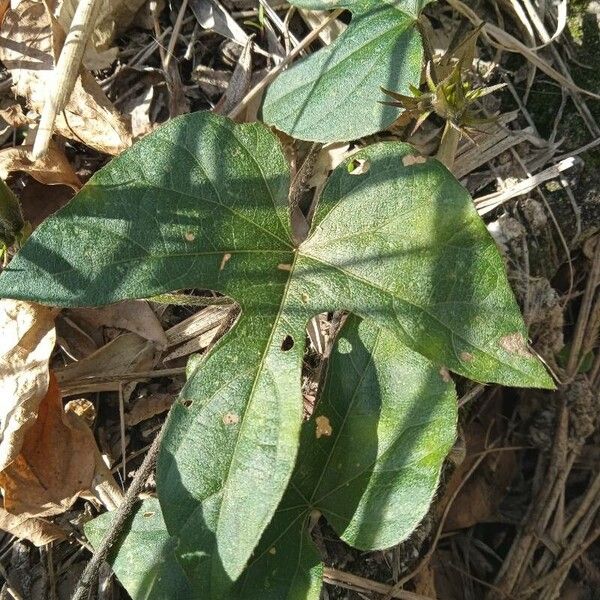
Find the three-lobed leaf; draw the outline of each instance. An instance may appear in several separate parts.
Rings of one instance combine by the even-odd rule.
[[[425,2],[421,0],[292,0],[290,4],[309,9],[348,8],[354,16],[346,31],[329,46],[298,62],[279,76],[268,89],[263,103],[262,114],[264,121],[296,138],[320,142],[344,141],[369,135],[386,128],[396,120],[400,113],[398,108],[382,103],[385,99],[381,87],[409,95],[410,86],[419,86],[423,51],[420,36],[416,26],[416,19]]]
[[[321,197],[310,235],[298,248],[293,245],[287,210],[289,171],[277,138],[262,124],[238,125],[209,113],[197,113],[173,120],[98,171],[70,204],[40,226],[0,278],[0,295],[62,305],[100,305],[126,298],[142,298],[177,289],[199,287],[216,290],[236,299],[242,310],[238,323],[191,375],[169,417],[158,465],[157,486],[166,526],[176,542],[176,554],[196,594],[219,599],[241,574],[282,498],[294,466],[302,418],[300,379],[306,322],[315,314],[344,308],[389,330],[406,346],[430,360],[445,377],[448,369],[478,381],[492,381],[509,385],[549,387],[553,384],[537,359],[525,347],[526,330],[505,276],[503,263],[468,194],[439,162],[419,158],[408,144],[389,142],[369,147],[353,157],[369,166],[362,175],[352,175],[345,163],[334,171]]]

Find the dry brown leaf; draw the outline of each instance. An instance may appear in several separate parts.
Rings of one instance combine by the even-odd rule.
[[[66,403],[65,408],[65,412],[72,412],[83,419],[88,426],[91,427],[96,417],[96,409],[93,402],[85,398],[77,398]]]
[[[448,513],[444,526],[446,532],[470,527],[479,523],[491,521],[498,518],[498,509],[514,477],[517,466],[515,451],[505,451],[491,452],[483,461],[467,481],[463,483],[463,480],[472,468],[480,453],[485,451],[489,427],[477,422],[472,422],[465,433],[467,452],[466,458],[454,471],[445,489],[444,498],[440,504],[440,512],[445,506],[447,501],[453,494],[458,486],[462,486]],[[492,428],[493,435],[497,434],[496,428]]]
[[[0,473],[0,482],[4,495],[4,508],[12,514],[27,517],[39,517],[59,514],[67,510],[80,494],[91,487],[96,470],[97,447],[92,433],[79,416],[72,413],[66,413],[63,408],[59,387],[55,377],[51,374],[48,390],[40,406],[37,421],[25,434],[21,452],[13,462]]]
[[[12,171],[23,171],[41,183],[48,185],[65,185],[71,187],[74,191],[78,191],[82,184],[65,155],[55,144],[51,144],[46,154],[35,162],[30,159],[31,145],[6,148],[0,151],[0,178],[5,179]]]
[[[218,114],[227,115],[240,102],[241,102],[249,90],[252,76],[252,39],[248,39],[240,56],[237,63],[225,92],[213,110]]]
[[[46,393],[49,381],[48,363],[55,343],[54,317],[57,312],[50,308],[22,301],[2,299],[0,303],[0,390],[0,471],[17,457],[21,449],[26,430],[37,420],[38,408]]]
[[[155,98],[155,87],[149,86],[142,95],[132,98],[130,103],[123,107],[124,112],[131,115],[132,127],[132,134],[135,139],[145,136],[155,128],[155,124],[151,120],[150,114],[152,103]]]
[[[116,338],[89,356],[64,368],[57,371],[57,377],[66,396],[94,391],[117,391],[122,387],[123,395],[127,397],[126,388],[135,387],[135,382],[122,386],[116,375],[134,373],[138,371],[146,371],[152,368],[155,362],[156,354],[156,348],[153,343],[133,333],[126,333]],[[87,383],[88,377],[105,377],[105,382]]]
[[[29,119],[23,112],[21,105],[17,103],[12,99],[5,99],[0,101],[0,117],[13,128],[18,128],[26,126],[30,123]]]
[[[39,518],[28,518],[21,516],[15,516],[0,507],[0,529],[5,531],[19,538],[28,540],[36,546],[43,546],[56,540],[67,538],[66,532],[59,526],[55,524]]]
[[[426,564],[415,576],[413,579],[413,583],[415,587],[415,593],[424,598],[438,598],[439,596],[436,589],[435,578],[435,574],[431,564]]]
[[[91,70],[103,69],[111,65],[116,58],[119,48],[111,48],[110,46],[115,37],[121,34],[132,22],[138,11],[144,4],[146,0],[109,0],[101,3],[95,25],[94,31],[86,48],[83,60],[85,67]],[[58,0],[54,13],[63,30],[68,30],[79,0]]]
[[[346,30],[347,25],[339,20],[335,19],[327,24],[319,33],[319,38],[327,45],[331,44],[334,41]],[[300,16],[312,30],[319,28],[329,15],[328,11],[319,11],[315,10],[299,9]]]
[[[25,98],[32,109],[40,115],[47,96],[48,84],[64,38],[64,32],[48,11],[44,2],[37,0],[22,0],[17,6],[7,11],[0,27],[0,59],[11,73],[16,94]],[[131,134],[122,116],[118,114],[98,84],[88,71],[82,71],[64,111],[57,115],[55,130],[65,137],[79,141],[99,151],[114,155],[118,154],[131,145]]]
[[[25,220],[29,222],[34,230],[38,226],[48,217],[67,204],[74,195],[74,191],[69,187],[61,185],[47,186],[37,181],[32,178],[21,190],[19,195]]]
[[[66,314],[77,323],[84,322],[93,328],[110,327],[130,331],[154,343],[159,350],[167,347],[167,337],[158,319],[148,303],[143,300],[126,300],[115,304],[98,308],[86,308],[70,309]]]
[[[127,426],[133,426],[143,421],[169,410],[175,400],[175,396],[171,394],[156,393],[144,398],[141,398],[137,400],[130,411],[125,415],[125,422]]]
[[[313,165],[311,177],[307,183],[312,187],[321,189],[328,177],[330,172],[333,170],[347,158],[353,154],[349,144],[336,142],[324,146],[318,152]]]
[[[56,320],[57,345],[61,348],[66,355],[78,361],[88,356],[94,352],[100,347],[101,343],[97,343],[96,338],[91,336],[87,331],[63,312]]]

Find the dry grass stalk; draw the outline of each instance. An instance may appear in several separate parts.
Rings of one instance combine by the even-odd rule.
[[[511,186],[506,189],[484,196],[475,199],[474,201],[480,215],[484,215],[494,210],[499,206],[510,199],[524,195],[533,190],[543,183],[557,177],[564,171],[573,167],[576,161],[575,157],[569,157],[554,165]]]
[[[429,598],[413,592],[399,589],[395,589],[391,586],[354,575],[350,573],[327,567],[324,570],[324,582],[335,585],[358,592],[374,593],[384,595],[390,598],[395,598],[403,600],[433,600]]]
[[[32,152],[32,160],[38,160],[46,153],[52,136],[54,124],[57,114],[63,110],[69,100],[79,74],[81,64],[86,44],[94,28],[95,23],[101,4],[105,0],[80,0],[74,15],[54,72],[54,79],[43,109]]]
[[[589,275],[581,307],[579,312],[574,336],[567,366],[567,376],[571,379],[575,376],[583,359],[580,355],[588,322],[590,318],[593,299],[597,288],[600,283],[600,237],[595,243],[595,251],[591,271]]]

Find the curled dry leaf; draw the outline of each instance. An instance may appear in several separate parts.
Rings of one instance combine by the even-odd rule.
[[[30,518],[12,515],[0,507],[0,529],[9,533],[19,538],[28,540],[38,547],[45,545],[53,541],[66,538],[66,533],[60,526],[40,518]]]
[[[76,308],[68,310],[66,314],[76,322],[88,325],[93,328],[110,327],[126,330],[134,333],[143,338],[153,342],[159,350],[165,349],[168,343],[167,338],[159,321],[149,304],[143,300],[126,300],[119,303],[97,308]]]
[[[38,408],[46,393],[49,381],[48,362],[55,343],[54,318],[56,311],[47,307],[22,301],[2,299],[0,305],[0,380],[0,470],[4,469],[19,455],[26,430],[37,420]]]
[[[173,394],[156,393],[147,397],[137,400],[130,411],[126,414],[125,421],[126,425],[130,427],[149,419],[170,409],[175,399]]]
[[[21,105],[11,99],[6,99],[4,100],[0,100],[0,117],[13,128],[18,128],[23,127],[29,124],[30,120],[23,112]],[[1,16],[0,21],[1,23]]]
[[[51,374],[47,393],[39,407],[39,413],[36,422],[25,434],[20,454],[0,474],[0,485],[4,492],[4,508],[12,514],[30,518],[60,514],[69,508],[81,493],[91,488],[96,471],[96,459],[98,452],[92,432],[77,414],[64,412],[59,387],[55,377]]]
[[[0,26],[0,36],[4,41],[0,46],[0,58],[12,75],[15,93],[27,99],[28,105],[40,115],[46,98],[48,83],[57,60],[64,38],[64,32],[48,11],[45,3],[37,0],[22,0],[16,7],[8,9]],[[97,150],[110,154],[118,154],[131,145],[131,135],[128,127],[89,72],[83,70],[76,82],[70,99],[63,112],[58,115],[55,124],[55,130],[65,137],[79,141]]]
[[[123,395],[127,396],[126,390],[135,386],[129,385],[123,386],[117,375],[146,371],[152,369],[157,355],[156,348],[153,343],[133,333],[124,333],[100,348],[92,354],[76,362],[69,365],[57,372],[57,377],[66,396],[94,391],[117,391],[122,387]],[[104,381],[98,382],[97,377],[103,377]],[[95,382],[88,382],[91,377],[95,378]]]
[[[65,155],[55,144],[51,144],[46,154],[35,162],[30,159],[31,145],[27,145],[16,147],[11,147],[0,150],[0,177],[5,180],[12,171],[23,171],[41,183],[48,185],[65,185],[71,187],[74,191],[78,191],[82,184]]]

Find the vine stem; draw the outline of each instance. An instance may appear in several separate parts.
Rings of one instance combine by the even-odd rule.
[[[461,132],[448,121],[447,120],[445,126],[440,144],[436,158],[441,162],[452,172],[457,151],[461,136]]]
[[[139,495],[143,490],[145,484],[155,465],[162,437],[163,427],[153,441],[122,502],[117,509],[108,529],[82,574],[72,600],[87,600],[91,586],[96,579],[101,566],[105,561],[112,546],[118,539],[128,518],[133,511]]]

